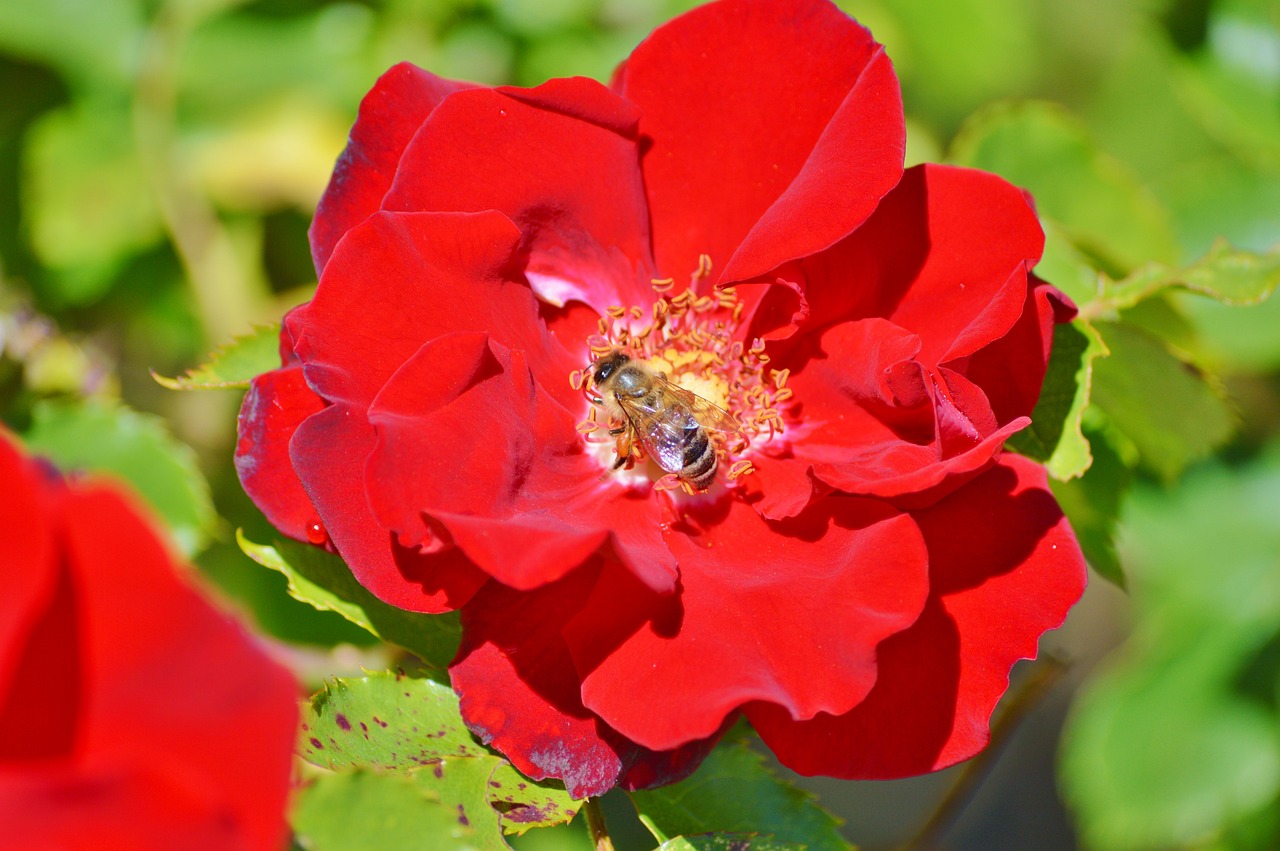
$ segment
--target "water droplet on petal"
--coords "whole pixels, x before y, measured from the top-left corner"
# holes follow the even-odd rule
[[[306,534],[308,541],[316,545],[324,545],[328,540],[327,530],[319,519],[315,519],[306,525]]]

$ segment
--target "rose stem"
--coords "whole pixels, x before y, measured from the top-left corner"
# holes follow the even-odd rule
[[[1067,671],[1068,663],[1047,655],[1041,662],[1033,667],[1027,678],[1014,694],[994,725],[989,745],[966,764],[959,778],[950,788],[926,823],[901,847],[902,851],[910,851],[937,847],[937,841],[941,835],[961,813],[988,773],[1003,746],[1021,721],[1039,702]]]
[[[583,810],[586,820],[588,831],[596,851],[614,851],[614,846],[609,836],[602,809],[598,798],[590,797],[584,800]]]

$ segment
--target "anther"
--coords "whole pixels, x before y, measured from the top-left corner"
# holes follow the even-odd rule
[[[673,287],[675,282],[674,278],[663,278],[659,279],[651,279],[651,285],[654,290],[659,293],[664,293],[670,291]]]
[[[700,254],[698,260],[698,267],[692,276],[695,281],[701,279],[708,278],[712,269],[712,262],[710,256],[706,254]]]

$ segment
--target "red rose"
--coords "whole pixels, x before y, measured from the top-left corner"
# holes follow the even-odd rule
[[[1085,584],[1082,557],[1039,467],[1000,448],[1028,419],[1044,376],[1053,326],[1073,311],[1055,291],[1030,276],[1044,238],[1026,195],[990,174],[944,167],[902,168],[904,133],[899,90],[888,58],[866,31],[827,2],[726,0],[671,21],[637,48],[608,87],[576,77],[529,88],[472,88],[403,64],[384,74],[367,98],[310,231],[321,282],[314,300],[286,317],[282,368],[257,379],[242,408],[237,465],[248,493],[284,533],[335,548],[365,586],[395,606],[432,613],[462,607],[464,642],[451,673],[468,725],[532,777],[560,776],[575,795],[667,782],[690,770],[741,709],[783,761],[801,771],[848,777],[896,777],[944,767],[980,750],[1013,662],[1034,655],[1040,634],[1060,624]],[[581,387],[591,357],[617,348],[733,414],[745,432],[717,440],[718,470],[710,492],[688,496],[650,460],[609,476],[615,449]]]
[[[177,576],[178,568],[129,500],[110,486],[63,480],[53,468],[25,457],[0,433],[0,565],[0,835],[6,848],[280,849],[285,839],[284,808],[290,773],[297,711],[293,677],[262,654],[237,625],[213,609]]]

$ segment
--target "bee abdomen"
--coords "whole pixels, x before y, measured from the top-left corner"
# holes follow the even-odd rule
[[[698,428],[690,437],[684,448],[683,457],[685,464],[679,476],[697,490],[706,490],[712,483],[717,466],[717,457],[705,429]]]

